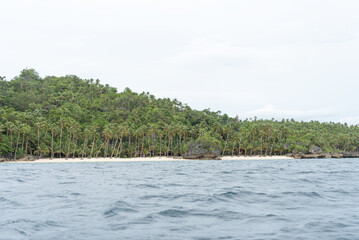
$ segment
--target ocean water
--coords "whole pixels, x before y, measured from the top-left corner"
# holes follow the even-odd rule
[[[359,239],[359,159],[318,159],[314,160],[259,160],[235,161],[136,162],[88,163],[41,163],[19,164],[0,164],[0,239],[107,239],[247,239],[307,239],[321,239],[330,240]]]

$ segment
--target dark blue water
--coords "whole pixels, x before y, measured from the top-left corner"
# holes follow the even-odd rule
[[[41,163],[19,164],[0,164],[0,239],[170,239],[326,239],[359,239],[359,159],[323,159],[321,160],[269,160],[226,161],[144,162],[98,163]]]

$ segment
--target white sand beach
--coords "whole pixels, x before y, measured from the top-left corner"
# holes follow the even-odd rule
[[[165,157],[139,157],[135,158],[90,158],[92,159],[86,158],[67,158],[69,159],[61,158],[56,158],[52,159],[48,158],[39,159],[34,161],[23,161],[9,162],[12,163],[66,163],[89,162],[156,162],[179,161],[197,161],[195,160],[191,160],[179,158]],[[232,156],[226,156],[221,158],[223,160],[265,160],[292,159],[292,158],[285,156]]]
[[[282,159],[285,160],[294,159],[294,158],[286,156],[232,156],[225,156],[220,158],[223,160],[278,160]]]

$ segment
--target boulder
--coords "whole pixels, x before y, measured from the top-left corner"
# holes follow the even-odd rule
[[[301,152],[297,153],[292,153],[287,155],[287,156],[292,157],[296,159],[300,159],[305,155]]]
[[[18,159],[16,160],[18,161],[35,161],[36,160],[33,156],[29,155],[26,155]]]
[[[291,144],[289,143],[285,144],[283,144],[284,149],[289,150],[291,146]]]
[[[343,158],[343,154],[337,153],[333,154],[332,153],[331,158]]]
[[[312,146],[310,150],[310,153],[315,154],[321,154],[322,153],[322,149],[321,148],[316,146]]]
[[[219,159],[220,153],[219,149],[210,149],[205,147],[199,142],[193,142],[188,145],[188,150],[183,156],[184,159]]]
[[[26,155],[22,157],[17,159],[2,157],[0,157],[0,162],[8,162],[23,161],[35,161],[36,159],[36,158],[30,155]]]
[[[305,159],[313,159],[324,158],[327,156],[324,154],[305,154],[300,158]]]
[[[331,155],[327,153],[328,154],[315,154],[311,153],[309,154],[305,154],[301,152],[299,153],[289,155],[287,155],[296,159],[316,159],[329,158],[333,157]]]

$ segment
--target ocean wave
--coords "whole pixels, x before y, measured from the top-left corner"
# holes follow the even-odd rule
[[[173,209],[168,209],[166,210],[161,211],[157,214],[168,217],[183,217],[189,215],[189,213],[190,212],[181,210]]]
[[[132,213],[137,212],[136,208],[135,206],[124,201],[116,201],[115,203],[111,204],[111,206],[104,212],[104,216],[107,218],[110,218],[120,214],[121,213]]]

